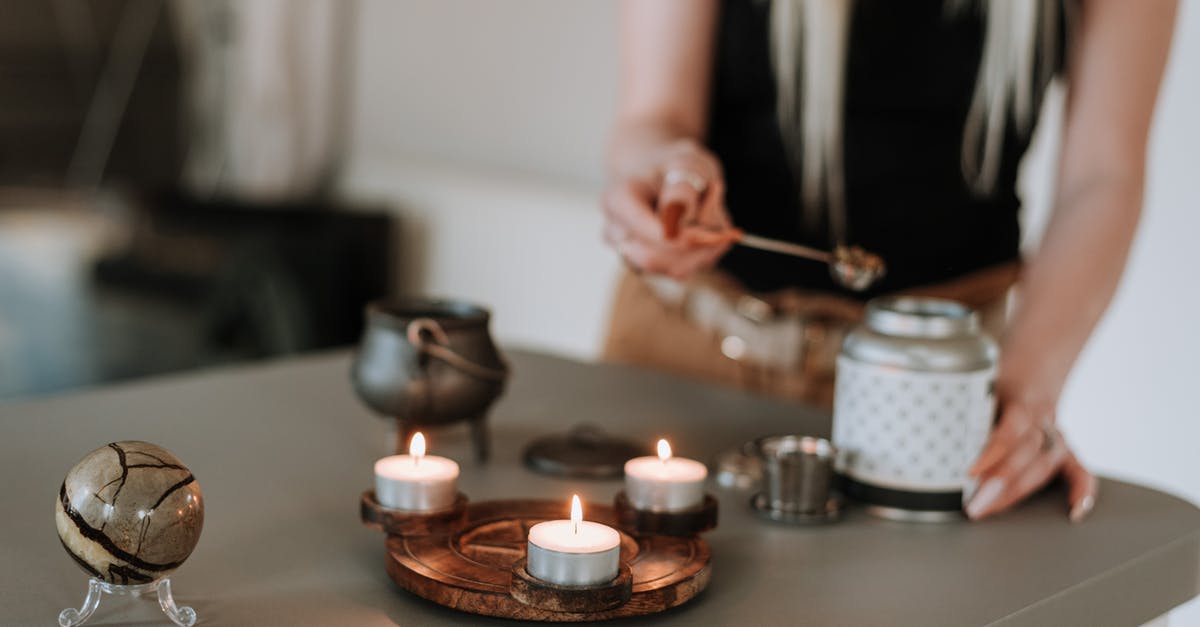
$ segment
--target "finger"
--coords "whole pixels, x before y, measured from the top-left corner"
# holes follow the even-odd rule
[[[1068,486],[1068,500],[1071,507],[1069,515],[1070,522],[1077,523],[1083,521],[1091,512],[1094,508],[1098,492],[1098,480],[1078,460],[1073,453],[1068,451],[1063,461],[1062,468],[1062,474]]]
[[[988,476],[965,509],[967,515],[975,521],[1006,510],[1023,500],[1042,487],[1054,477],[1061,466],[1065,453],[1065,448],[1060,445],[1048,450],[1040,450],[1029,456],[1023,448],[1007,460],[998,473]]]
[[[741,238],[743,231],[734,227],[724,204],[724,183],[717,179],[704,196],[698,211],[695,227],[686,225],[682,232],[682,239],[690,244],[704,246],[722,246],[726,248]]]
[[[711,265],[709,260],[719,256],[720,251],[714,247],[703,248],[683,246],[681,242],[648,241],[624,230],[620,224],[609,222],[604,229],[604,239],[629,263],[638,269],[651,273],[667,275],[676,278],[686,278],[701,268]]]
[[[1007,477],[1015,477],[1026,467],[1031,464],[1046,452],[1046,443],[1045,436],[1040,429],[1030,429],[1023,432],[1017,441],[1013,442],[1008,450],[1008,454],[980,477],[1002,476]]]
[[[976,518],[991,510],[994,504],[1006,495],[1012,487],[1017,474],[1027,465],[1035,460],[1039,451],[1039,443],[1031,439],[1031,435],[1027,430],[1016,442],[1011,442],[1004,452],[1004,456],[986,472],[978,477],[978,487],[971,496],[964,509],[969,517]]]
[[[620,245],[631,237],[623,227],[616,223],[611,221],[607,221],[604,226],[602,233],[603,241],[612,248],[620,252]]]
[[[718,230],[725,230],[734,227],[725,206],[725,185],[722,179],[717,178],[710,181],[708,188],[701,201],[695,220],[698,226]]]
[[[701,271],[714,267],[719,259],[727,252],[731,244],[727,242],[711,246],[695,249],[680,257],[680,278],[687,278]]]
[[[987,444],[975,462],[968,471],[968,475],[974,477],[982,476],[1007,456],[1011,448],[1034,427],[1032,416],[1024,409],[1008,406],[1003,412],[997,427],[990,437]]]
[[[620,223],[610,221],[605,224],[602,233],[603,241],[623,256],[629,251],[633,249],[634,243],[638,238],[628,231]],[[647,242],[642,240],[637,247],[641,256],[648,254],[661,257],[668,257],[673,254],[677,254],[675,249],[665,249],[661,242]]]
[[[727,234],[708,234],[705,238],[683,237],[673,242],[667,242],[659,238],[649,241],[643,239],[642,243],[647,247],[658,249],[660,254],[669,255],[683,254],[703,248],[708,249],[705,253],[720,255],[725,251],[721,247],[726,245],[730,238]],[[602,231],[603,240],[614,249],[627,240],[640,239],[621,223],[614,220],[607,220]]]
[[[608,219],[619,224],[630,236],[649,241],[658,241],[662,239],[662,229],[654,213],[653,204],[656,196],[654,188],[645,182],[629,181],[614,187],[604,196],[603,209]]]
[[[678,236],[682,226],[698,223],[702,203],[711,195],[714,183],[722,179],[720,166],[717,161],[691,142],[683,142],[672,148],[662,170],[664,184],[657,207],[665,238],[672,239]]]
[[[711,246],[694,246],[681,250],[672,250],[667,253],[665,273],[677,279],[687,279],[701,271],[711,269],[730,246],[726,243],[719,243]]]
[[[670,276],[681,279],[690,277],[698,271],[712,267],[719,258],[729,247],[722,242],[704,247],[681,242],[665,242],[661,240],[647,241],[639,238],[617,221],[607,220],[601,233],[604,241],[621,255],[625,261],[638,270]]]
[[[627,238],[617,243],[617,252],[630,264],[642,271],[654,274],[668,274],[669,266],[667,256],[663,255],[656,247],[650,246],[636,238]]]
[[[658,215],[664,239],[671,240],[677,238],[684,223],[693,221],[699,207],[701,198],[700,191],[683,181],[678,181],[665,185],[658,199]]]
[[[636,239],[629,239],[621,243],[618,250],[627,261],[639,269],[648,273],[664,275],[681,280],[689,278],[699,271],[711,267],[719,256],[710,249],[683,251],[667,249],[660,246],[652,246]]]

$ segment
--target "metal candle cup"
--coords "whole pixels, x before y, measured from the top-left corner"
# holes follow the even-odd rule
[[[424,455],[425,447],[423,435],[416,433],[410,446],[410,454],[384,457],[374,464],[376,502],[386,508],[416,512],[433,512],[448,509],[453,505],[457,497],[457,478],[459,474],[459,465],[446,457]]]
[[[828,500],[832,480],[835,449],[826,439],[787,435],[767,437],[756,443],[764,462],[764,489],[770,508],[777,511],[804,514],[816,514],[824,511]]]
[[[658,446],[659,457],[640,457],[629,460],[625,465],[625,494],[635,509],[663,512],[682,511],[700,506],[704,502],[707,471],[705,465],[694,460],[672,457],[669,445],[665,440],[660,440]]]
[[[581,508],[578,497],[573,496],[571,520],[556,520],[539,523],[530,529],[527,539],[527,572],[535,578],[556,585],[568,587],[596,586],[610,582],[617,577],[619,570],[620,535],[616,530],[599,523],[583,521]]]

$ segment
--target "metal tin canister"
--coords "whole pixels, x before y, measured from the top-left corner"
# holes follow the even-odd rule
[[[934,521],[960,518],[967,471],[986,443],[995,415],[994,384],[998,354],[996,343],[981,330],[978,315],[967,306],[950,300],[910,296],[892,296],[874,299],[867,304],[864,323],[847,335],[838,358],[832,439],[839,452],[836,468],[847,496],[866,504],[871,513],[889,518]]]

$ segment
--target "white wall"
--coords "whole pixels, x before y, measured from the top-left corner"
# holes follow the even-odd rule
[[[593,358],[601,339],[602,321],[609,308],[610,287],[619,262],[600,243],[601,215],[595,208],[596,192],[588,186],[580,187],[531,177],[417,160],[398,158],[360,164],[351,169],[345,185],[357,195],[389,201],[399,214],[398,237],[400,252],[398,286],[403,293],[465,298],[485,304],[493,311],[493,332],[500,340],[583,359]]]
[[[474,298],[494,306],[499,337],[577,356],[594,357],[616,262],[600,244],[597,206],[605,133],[611,116],[616,72],[613,3],[603,0],[513,0],[491,3],[468,0],[362,0],[353,124],[353,158],[346,185],[348,193],[393,201],[407,228],[401,259],[406,289]],[[1183,0],[1173,57],[1164,86],[1152,141],[1145,215],[1122,288],[1075,370],[1060,409],[1065,429],[1084,460],[1103,473],[1144,482],[1200,502],[1200,408],[1191,393],[1200,380],[1200,260],[1200,189],[1196,156],[1200,141],[1200,0]],[[1031,226],[1044,221],[1053,146],[1041,145],[1026,171]],[[1172,618],[1177,625],[1200,625],[1200,607],[1195,602]],[[1042,130],[1054,135],[1054,119]]]
[[[603,144],[615,101],[615,3],[610,0],[509,0],[502,2],[463,0],[360,0],[357,48],[358,61],[351,127],[356,156],[369,155],[387,158],[402,154],[449,160],[456,163],[530,172],[591,185],[601,181]]]
[[[348,194],[391,202],[400,216],[400,291],[455,296],[486,302],[495,313],[494,332],[503,340],[583,358],[595,357],[618,262],[601,244],[598,206],[607,129],[614,112],[615,56],[615,3],[608,0],[512,0],[500,3],[470,0],[360,0],[351,121],[351,160],[344,186]]]

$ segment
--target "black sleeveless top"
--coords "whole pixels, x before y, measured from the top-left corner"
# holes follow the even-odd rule
[[[822,264],[735,246],[719,264],[753,290],[767,291],[789,286],[829,291],[860,298],[944,280],[1019,257],[1019,232],[1016,181],[1019,162],[1029,144],[1031,132],[1019,133],[1010,115],[995,191],[985,197],[971,192],[961,170],[962,135],[982,50],[984,23],[979,10],[953,17],[945,16],[943,0],[857,0],[854,7],[846,66],[844,125],[844,155],[848,242],[880,254],[888,265],[888,276],[868,293],[852,293],[834,284]],[[769,2],[761,0],[725,0],[718,35],[708,144],[723,163],[727,184],[727,204],[734,223],[748,232],[829,248],[828,226],[806,230],[799,200],[799,189],[788,160],[777,121],[775,84],[770,61],[768,29]],[[1035,110],[1039,107],[1045,84],[1035,89]]]

